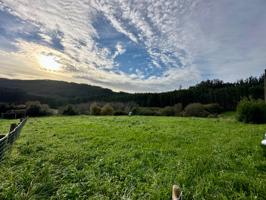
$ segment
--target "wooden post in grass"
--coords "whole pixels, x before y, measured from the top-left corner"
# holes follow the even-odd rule
[[[17,124],[16,123],[12,123],[10,126],[10,131],[8,132],[11,132],[16,128]]]

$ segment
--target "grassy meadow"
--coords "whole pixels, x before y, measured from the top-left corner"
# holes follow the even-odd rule
[[[86,116],[30,118],[23,130],[19,138],[0,163],[0,199],[137,199],[170,199],[172,185],[177,183],[181,185],[185,199],[264,199],[266,195],[266,157],[263,156],[260,142],[266,129],[266,125],[253,125],[236,122],[230,114],[221,118],[211,119],[196,118],[128,116],[118,117],[100,117]],[[0,132],[7,132],[11,121],[3,119],[0,123]]]

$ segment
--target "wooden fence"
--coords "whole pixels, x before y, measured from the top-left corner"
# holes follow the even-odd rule
[[[18,137],[27,120],[27,118],[23,118],[25,119],[21,119],[19,124],[14,124],[16,123],[11,124],[9,133],[5,135],[0,135],[0,161],[2,160],[5,153],[9,146],[11,146]]]

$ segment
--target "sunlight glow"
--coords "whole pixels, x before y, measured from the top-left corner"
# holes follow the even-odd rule
[[[58,60],[55,56],[49,55],[39,55],[38,57],[38,61],[42,68],[43,68],[50,71],[59,71],[61,67],[61,64],[56,61]]]

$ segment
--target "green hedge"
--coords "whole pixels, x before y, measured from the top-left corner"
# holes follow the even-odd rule
[[[238,105],[237,108],[237,119],[242,122],[247,123],[258,123],[256,124],[266,123],[266,105],[263,100],[256,100],[250,99],[244,98],[246,99],[241,100]]]

